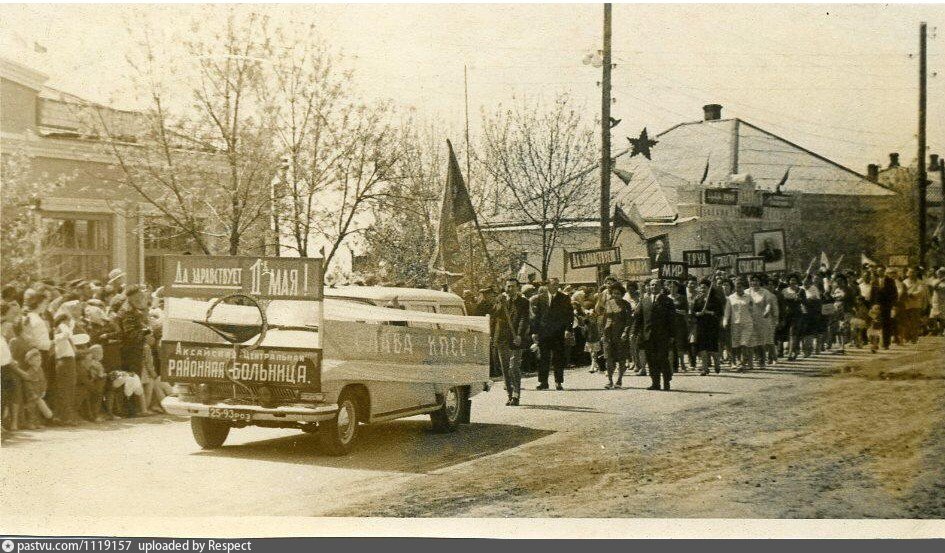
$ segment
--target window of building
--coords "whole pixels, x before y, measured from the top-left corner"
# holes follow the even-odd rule
[[[111,267],[111,234],[110,215],[65,214],[63,215],[46,215],[43,219],[43,235],[42,246],[43,256],[42,267],[44,276],[61,280],[69,280],[78,278],[101,279],[107,274]]]
[[[171,225],[164,219],[157,217],[147,217],[144,222],[144,240],[145,282],[154,287],[161,286],[163,267],[162,261],[165,254],[181,254],[186,252],[195,253],[202,252],[192,236]]]

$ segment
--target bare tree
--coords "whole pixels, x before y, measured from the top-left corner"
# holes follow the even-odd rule
[[[504,109],[500,106],[494,113],[484,115],[479,160],[504,210],[498,215],[503,221],[534,226],[540,238],[540,259],[538,265],[530,264],[546,279],[552,254],[560,239],[562,228],[572,222],[592,217],[595,212],[595,174],[586,170],[596,159],[595,133],[572,105],[568,96],[560,95],[549,105],[521,102],[512,108]]]
[[[118,184],[133,191],[158,212],[168,226],[190,237],[203,253],[214,253],[218,249],[235,256],[243,247],[245,234],[265,235],[265,222],[270,209],[270,183],[277,169],[267,111],[258,92],[269,41],[266,20],[253,14],[242,16],[231,10],[222,26],[212,33],[198,33],[202,21],[192,21],[192,40],[184,41],[185,60],[162,60],[146,26],[141,33],[138,51],[128,59],[136,74],[135,86],[149,102],[132,133],[115,126],[104,108],[94,109],[107,149],[119,170]],[[191,103],[175,107],[172,98],[189,94]],[[193,75],[185,84],[169,82],[176,75]]]
[[[311,255],[313,238],[327,244],[326,263],[332,260],[340,247],[349,237],[362,233],[367,225],[372,207],[385,197],[391,178],[391,170],[402,155],[391,104],[384,102],[370,104],[360,101],[352,89],[350,71],[338,68],[337,55],[314,37],[312,28],[304,32],[290,28],[276,31],[277,40],[269,45],[269,55],[286,61],[272,65],[272,76],[264,84],[263,89],[278,147],[284,153],[285,169],[279,181],[281,204],[280,227],[291,236],[291,246],[302,258]]]
[[[382,266],[386,279],[414,286],[427,286],[430,282],[429,263],[436,246],[436,225],[439,214],[438,205],[446,172],[446,155],[443,138],[435,123],[424,126],[408,122],[403,127],[400,134],[402,156],[392,171],[395,175],[384,198],[375,204],[373,210],[373,221],[364,234],[367,256],[379,270]]]

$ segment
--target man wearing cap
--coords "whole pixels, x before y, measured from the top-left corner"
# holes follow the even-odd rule
[[[572,328],[574,314],[569,297],[559,291],[559,279],[553,278],[547,282],[547,292],[538,293],[530,301],[532,339],[539,347],[538,370],[539,384],[537,389],[542,390],[548,389],[549,366],[553,367],[557,391],[563,389],[566,337]]]
[[[106,284],[111,286],[118,291],[122,290],[126,282],[126,275],[124,271],[118,268],[115,268],[109,272],[108,277]]]
[[[506,284],[506,293],[500,296],[493,309],[495,325],[493,336],[493,345],[497,353],[505,382],[508,399],[506,405],[513,406],[519,405],[521,392],[522,362],[525,344],[528,338],[529,322],[529,302],[521,295],[519,282],[511,277]]]

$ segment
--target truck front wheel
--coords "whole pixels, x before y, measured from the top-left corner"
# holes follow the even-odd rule
[[[191,417],[191,423],[192,433],[197,443],[204,449],[213,449],[221,447],[226,439],[230,430],[230,426],[224,422],[203,417]]]
[[[465,387],[453,387],[448,389],[443,399],[443,403],[439,410],[430,413],[432,425],[435,432],[450,432],[455,431],[461,422],[469,420],[469,412],[470,408],[467,390]]]
[[[339,398],[338,403],[338,410],[332,419],[325,421],[319,422],[317,434],[321,451],[332,456],[338,456],[345,455],[350,452],[357,438],[359,431],[359,422],[362,418],[360,404],[356,395],[345,390]]]

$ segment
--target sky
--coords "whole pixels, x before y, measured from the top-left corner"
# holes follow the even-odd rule
[[[919,22],[929,22],[928,142],[931,153],[945,154],[945,5],[717,5],[615,4],[613,10],[613,116],[622,120],[613,133],[615,151],[646,126],[652,135],[681,122],[701,119],[703,104],[723,104],[723,117],[739,117],[862,173],[869,162],[884,163],[895,150],[907,162],[916,158]],[[482,114],[519,100],[548,100],[567,92],[592,120],[600,114],[600,69],[581,63],[585,55],[602,47],[602,4],[524,4],[514,5],[368,4],[257,5],[244,8],[268,15],[273,22],[313,23],[324,40],[347,55],[360,94],[414,109],[419,119],[440,120],[456,143],[461,142],[464,119],[464,65],[468,72],[470,127],[475,136]],[[51,76],[48,84],[76,95],[126,108],[139,103],[130,91],[125,55],[135,47],[127,27],[143,19],[165,32],[162,39],[174,43],[189,32],[186,22],[197,17],[203,29],[214,29],[224,15],[224,9],[185,5],[7,5],[0,6],[3,55],[39,68]],[[47,51],[41,55],[31,46],[35,41]]]

